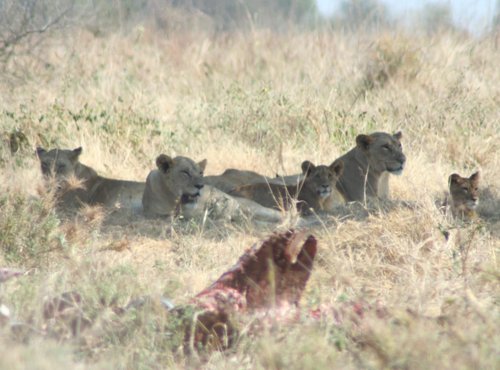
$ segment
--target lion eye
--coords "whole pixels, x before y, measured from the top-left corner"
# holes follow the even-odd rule
[[[183,170],[185,171],[182,171],[182,174],[189,178],[191,177],[191,174],[187,171]]]

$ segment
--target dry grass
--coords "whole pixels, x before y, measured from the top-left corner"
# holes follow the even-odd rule
[[[0,134],[0,265],[31,269],[29,274],[0,286],[0,301],[9,306],[17,320],[26,324],[15,336],[0,326],[0,344],[7,356],[0,356],[0,368],[170,368],[201,367],[208,369],[260,368],[478,368],[499,368],[499,246],[500,90],[500,52],[489,39],[476,40],[445,34],[433,39],[387,35],[346,35],[320,31],[276,35],[264,31],[215,38],[200,34],[166,37],[140,28],[129,35],[97,38],[84,31],[61,36],[45,51],[52,68],[33,64],[33,78],[18,86],[0,86]],[[155,305],[118,318],[109,307],[142,295],[165,296],[182,304],[234,263],[243,250],[268,232],[248,225],[178,223],[170,227],[163,222],[132,218],[125,224],[108,222],[104,210],[87,206],[75,218],[61,219],[53,212],[51,195],[40,191],[41,181],[34,146],[84,147],[81,161],[106,176],[143,181],[159,153],[208,159],[207,174],[217,174],[229,167],[255,170],[265,174],[296,173],[304,158],[316,163],[329,163],[353,145],[357,133],[403,130],[408,166],[401,177],[391,177],[392,197],[416,203],[414,210],[404,208],[358,220],[345,220],[310,229],[319,239],[319,257],[302,303],[306,309],[357,298],[389,307],[395,318],[389,322],[367,317],[365,331],[348,326],[338,327],[331,318],[316,323],[304,317],[298,324],[271,329],[256,337],[245,333],[234,350],[209,355],[201,365],[181,355],[164,331],[165,317]],[[477,168],[482,171],[482,187],[487,189],[488,216],[475,225],[456,225],[436,208],[435,201],[443,198],[449,173],[468,175]],[[73,339],[66,323],[42,318],[43,300],[76,289],[84,298],[84,314],[94,325]],[[22,132],[26,139],[16,141],[14,155],[10,145],[13,132]]]

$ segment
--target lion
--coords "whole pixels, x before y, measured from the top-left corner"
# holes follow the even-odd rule
[[[207,163],[206,159],[198,163],[187,157],[179,156],[172,158],[164,154],[160,154],[156,159],[156,163],[157,169],[152,170],[147,177],[142,202],[144,214],[149,217],[164,217],[177,216],[185,213],[196,207],[204,186],[203,173]]]
[[[147,178],[143,198],[143,208],[145,216],[151,218],[170,218],[178,216],[188,219],[208,218],[212,220],[238,221],[245,220],[268,224],[282,222],[284,217],[279,211],[265,207],[249,199],[229,195],[217,188],[205,184],[203,173],[207,163],[206,159],[196,164],[191,158],[181,157],[171,158],[164,154],[160,154],[156,160],[157,169],[151,171]]]
[[[224,171],[221,175],[209,176],[205,176],[205,183],[214,187],[226,193],[229,193],[240,186],[247,185],[255,183],[272,181],[272,179],[253,171],[233,169],[232,168]]]
[[[449,190],[451,198],[450,207],[454,218],[465,220],[471,220],[477,217],[476,210],[479,200],[478,188],[480,176],[479,172],[475,172],[469,177],[462,177],[455,173],[449,176]]]
[[[329,166],[322,165],[316,166],[311,162],[306,160],[301,165],[303,176],[301,180],[295,185],[288,185],[265,182],[255,183],[241,186],[230,192],[230,195],[242,197],[253,200],[266,207],[277,209],[290,209],[291,205],[296,204],[297,210],[303,215],[311,214],[311,210],[318,212],[325,210],[325,205],[335,193],[335,185],[339,178],[342,174],[344,166],[342,160],[336,160]]]
[[[40,161],[41,169],[43,175],[46,180],[54,179],[57,185],[56,192],[56,196],[58,200],[58,205],[66,209],[78,207],[83,204],[87,204],[94,205],[98,204],[106,207],[129,208],[141,208],[141,198],[144,191],[145,183],[141,182],[112,179],[99,176],[95,170],[79,162],[79,157],[83,151],[81,147],[72,150],[60,149],[53,149],[48,151],[38,146],[36,153]],[[72,184],[72,178],[77,180],[77,185]]]
[[[337,189],[346,202],[357,201],[364,201],[368,198],[388,199],[389,195],[389,174],[401,175],[407,158],[403,153],[401,143],[402,133],[398,132],[392,135],[384,132],[376,132],[369,135],[365,135],[361,134],[356,137],[356,146],[339,158],[344,164],[344,169],[339,179],[336,184]],[[295,184],[301,179],[302,175],[290,175],[292,176],[278,177],[271,182],[276,183],[283,183],[289,185]]]
[[[344,162],[344,170],[342,175],[337,183],[337,189],[342,194],[346,201],[365,201],[367,197],[384,199],[389,197],[388,174],[401,175],[405,165],[406,159],[401,146],[402,133],[398,132],[392,135],[384,132],[376,132],[369,135],[360,134],[356,138],[356,146],[348,152],[339,158]]]

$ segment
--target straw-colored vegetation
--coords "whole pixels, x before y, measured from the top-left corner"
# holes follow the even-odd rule
[[[215,36],[199,32],[166,35],[140,27],[125,35],[111,34],[101,38],[83,30],[52,36],[40,53],[42,63],[32,59],[23,81],[3,79],[0,88],[0,265],[29,270],[27,274],[0,285],[0,302],[10,308],[12,320],[21,323],[16,330],[0,325],[0,369],[135,368],[183,368],[190,365],[210,369],[342,369],[351,368],[490,369],[499,368],[499,281],[500,113],[500,50],[492,38],[476,39],[447,33],[431,37],[315,31],[276,33],[261,31]],[[357,133],[402,130],[407,166],[401,177],[391,176],[391,197],[413,203],[413,208],[397,208],[359,220],[336,219],[309,231],[319,239],[319,256],[301,303],[304,317],[294,324],[281,323],[254,334],[245,330],[251,317],[243,319],[239,343],[230,351],[210,353],[197,364],[178,349],[164,309],[152,304],[118,317],[111,308],[143,295],[167,297],[175,303],[185,303],[235,262],[246,248],[270,231],[247,223],[179,221],[172,225],[161,220],[110,222],[106,209],[85,206],[75,217],[63,218],[54,211],[52,194],[45,191],[34,147],[84,148],[80,160],[107,177],[144,181],[159,153],[209,160],[205,174],[217,174],[230,167],[252,170],[268,175],[296,173],[303,160],[326,165],[353,146]],[[436,207],[445,197],[448,176],[455,171],[466,177],[479,168],[481,174],[482,204],[478,221],[468,226],[455,222]],[[367,315],[360,329],[352,324],[338,325],[332,315],[316,321],[306,312],[348,300],[361,300],[390,309],[392,318],[383,320]],[[83,316],[90,326],[73,337],[68,321],[43,318],[43,302],[66,291],[77,291],[83,297]]]

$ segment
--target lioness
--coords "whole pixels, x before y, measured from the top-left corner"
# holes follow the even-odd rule
[[[95,170],[79,162],[79,157],[83,151],[81,147],[72,150],[54,149],[48,151],[38,146],[36,152],[40,161],[42,173],[46,179],[54,178],[57,184],[56,195],[60,204],[64,208],[70,208],[77,207],[83,203],[90,204],[101,204],[108,207],[135,208],[140,208],[140,203],[145,184],[142,182],[128,181],[105,178],[98,175]],[[75,177],[81,183],[77,186],[71,186],[70,181],[71,177]]]
[[[342,160],[336,160],[329,166],[322,165],[316,166],[309,161],[304,161],[301,166],[303,177],[296,185],[287,185],[264,182],[257,183],[241,186],[230,192],[230,195],[251,199],[266,207],[278,209],[289,209],[291,204],[296,202],[297,210],[303,214],[309,214],[311,209],[317,212],[321,211],[325,209],[325,204],[329,199],[335,190],[335,186],[338,179],[342,174],[344,166]]]
[[[478,189],[480,175],[477,171],[468,178],[462,177],[455,173],[449,176],[449,188],[451,199],[451,209],[453,217],[462,219],[463,220],[473,220],[476,216],[476,212],[475,210],[479,202]]]
[[[392,135],[387,133],[379,132],[368,135],[361,134],[356,137],[356,146],[348,152],[339,158],[344,162],[344,170],[342,175],[337,183],[337,189],[342,194],[346,201],[363,201],[368,197],[388,198],[388,174],[393,174],[400,175],[404,168],[406,158],[403,153],[401,143],[402,133],[398,132]]]
[[[354,201],[363,201],[368,197],[383,198],[388,198],[389,193],[388,182],[388,174],[393,174],[400,175],[403,170],[406,158],[402,151],[402,147],[400,141],[402,137],[402,133],[398,132],[392,135],[387,133],[379,132],[368,135],[358,135],[356,138],[356,146],[348,152],[339,158],[344,164],[343,172],[336,184],[336,188],[347,202]],[[290,175],[292,176],[278,177],[272,180],[273,183],[284,183],[288,185],[296,184],[300,179],[302,175]]]
[[[204,187],[203,176],[203,172],[207,163],[206,159],[198,163],[196,163],[189,158],[180,156],[173,158],[161,153],[156,159],[157,169],[151,171],[147,177],[142,202],[143,208],[145,215],[149,217],[160,216],[166,217],[185,213],[196,206],[201,194],[200,190]]]
[[[197,163],[186,157],[171,158],[163,154],[157,157],[156,164],[158,169],[151,171],[147,179],[143,197],[143,207],[146,217],[166,217],[180,215],[186,218],[192,218],[207,217],[213,220],[223,219],[229,221],[234,221],[242,219],[246,219],[259,222],[274,223],[284,221],[281,213],[276,210],[265,207],[249,199],[231,196],[214,187],[204,184],[203,172],[206,166],[206,160]]]

